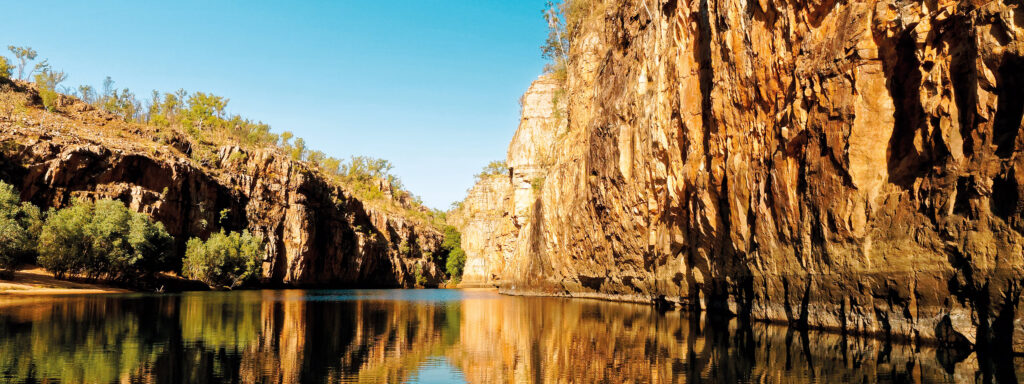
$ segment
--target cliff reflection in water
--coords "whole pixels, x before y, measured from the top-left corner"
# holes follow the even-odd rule
[[[112,382],[172,383],[245,382],[276,383],[323,382],[425,382],[429,381],[512,382],[878,382],[1015,382],[1023,371],[1021,361],[980,359],[975,355],[958,356],[929,349],[829,334],[792,332],[783,327],[756,324],[740,329],[735,320],[696,319],[679,312],[660,313],[648,306],[583,300],[507,297],[484,291],[302,291],[292,290],[26,299],[0,297],[0,382],[60,381],[105,383]]]

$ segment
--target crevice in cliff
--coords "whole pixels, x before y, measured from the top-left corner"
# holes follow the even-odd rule
[[[972,156],[975,152],[974,132],[976,128],[978,78],[976,64],[978,55],[974,37],[965,20],[960,20],[955,24],[960,27],[955,33],[956,40],[952,44],[955,48],[950,59],[950,73],[954,97],[959,115],[959,131],[963,140],[962,149],[965,156]]]
[[[1014,153],[1024,114],[1024,69],[1024,58],[1007,55],[1000,66],[998,82],[998,105],[993,124],[993,143],[996,147],[996,155],[1002,158],[1009,158]]]
[[[1019,190],[1013,169],[1011,169],[1007,175],[995,178],[992,185],[992,195],[990,200],[991,210],[995,215],[1005,220],[1009,220],[1012,217],[1017,215],[1020,198]]]
[[[900,186],[908,190],[912,188],[915,178],[920,174],[919,169],[926,155],[920,152],[915,145],[915,139],[924,113],[918,93],[922,84],[922,76],[920,72],[920,62],[916,55],[916,40],[912,34],[913,26],[909,26],[895,42],[894,55],[887,64],[892,70],[887,70],[889,90],[894,102],[895,110],[895,125],[888,146],[888,157],[887,162],[889,182]]]

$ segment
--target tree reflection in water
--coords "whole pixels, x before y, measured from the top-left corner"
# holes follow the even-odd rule
[[[552,382],[878,382],[1015,382],[1024,372],[1024,363],[1005,357],[999,361],[878,340],[814,332],[796,332],[783,327],[759,324],[740,327],[735,319],[698,318],[682,312],[660,313],[650,306],[585,300],[507,297],[484,291],[425,290],[417,291],[282,291],[207,292],[178,295],[135,295],[41,298],[0,297],[0,382],[73,382],[208,383],[231,382],[285,383],[326,382],[403,382],[422,377],[425,368],[451,365],[431,372],[451,372],[446,381],[543,383]]]

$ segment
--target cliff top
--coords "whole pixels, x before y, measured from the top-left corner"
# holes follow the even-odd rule
[[[117,114],[106,111],[76,97],[58,93],[51,107],[44,106],[39,87],[34,83],[0,77],[0,125],[4,126],[5,135],[0,136],[0,150],[7,150],[9,140],[59,140],[69,144],[96,145],[109,150],[140,154],[175,162],[186,162],[216,177],[228,177],[233,173],[230,165],[221,159],[221,155],[235,156],[228,160],[241,160],[251,154],[258,154],[290,162],[291,166],[328,181],[361,201],[365,206],[406,218],[413,223],[440,231],[443,221],[438,212],[423,206],[416,197],[403,190],[398,181],[387,176],[380,178],[363,176],[352,178],[329,171],[315,159],[296,161],[293,147],[274,144],[262,145],[258,142],[244,143],[232,134],[209,129],[196,133],[203,128],[187,129],[182,126],[164,126],[130,121]]]

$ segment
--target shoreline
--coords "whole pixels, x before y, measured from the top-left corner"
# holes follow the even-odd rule
[[[852,331],[838,328],[814,326],[798,326],[785,321],[750,317],[748,321],[752,324],[757,323],[784,327],[797,332],[806,332],[810,331],[890,342],[896,344],[919,346],[926,346],[949,351],[977,351],[977,345],[947,345],[935,339],[927,338],[910,338],[895,334],[890,334]],[[654,298],[637,295],[624,295],[593,292],[546,292],[534,290],[511,289],[506,287],[498,288],[498,294],[513,297],[541,297],[590,300],[645,305],[658,309],[659,305]],[[694,316],[723,316],[731,318],[741,317],[727,311],[711,309],[694,309],[680,302],[668,300],[675,306],[661,310],[668,312],[676,311]],[[1010,353],[1014,357],[1024,357],[1022,353]]]
[[[38,267],[33,267],[13,272],[12,278],[0,281],[0,296],[54,296],[65,295],[133,293],[140,291],[123,288],[101,283],[92,283],[57,279],[50,273]]]

